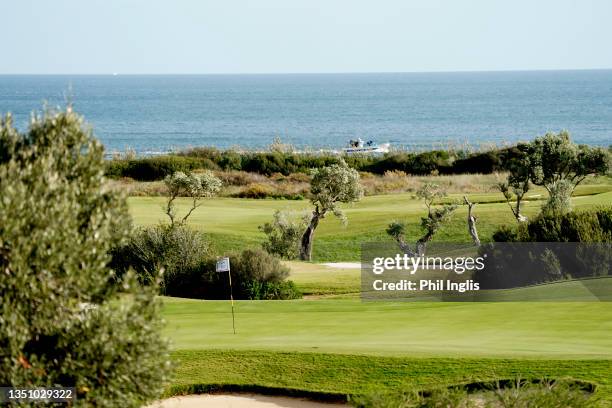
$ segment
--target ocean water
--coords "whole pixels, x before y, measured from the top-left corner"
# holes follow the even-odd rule
[[[120,75],[96,76],[0,76],[0,113],[12,112],[18,128],[25,128],[32,111],[41,109],[45,101],[50,106],[61,106],[71,99],[76,111],[82,113],[109,151],[122,151],[129,147],[141,153],[165,151],[193,146],[240,147],[257,149],[267,147],[276,137],[299,148],[340,148],[350,139],[358,137],[405,148],[415,149],[468,144],[474,146],[529,140],[548,131],[570,130],[576,142],[604,146],[612,144],[612,70],[560,71],[447,73],[241,75],[129,76]]]

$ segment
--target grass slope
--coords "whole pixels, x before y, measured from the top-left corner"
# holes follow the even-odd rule
[[[223,351],[183,350],[172,353],[173,357],[179,364],[174,383],[167,393],[171,395],[187,391],[195,385],[221,384],[248,385],[332,393],[355,394],[412,389],[429,389],[467,383],[500,379],[531,378],[570,378],[595,383],[597,387],[597,393],[608,401],[612,401],[612,360],[545,360],[482,358],[434,358],[388,357],[336,354],[245,351]]]
[[[316,233],[313,256],[315,262],[359,260],[361,242],[389,240],[384,230],[391,221],[400,220],[408,222],[408,236],[417,237],[421,234],[419,230],[420,219],[424,214],[423,204],[407,194],[365,197],[361,202],[345,208],[349,223],[345,226],[331,215],[322,221]],[[264,235],[258,231],[258,226],[271,219],[273,212],[277,209],[297,211],[307,211],[310,204],[306,201],[262,200],[216,198],[204,202],[201,208],[197,209],[190,219],[190,225],[206,232],[218,253],[259,245]],[[506,224],[511,225],[515,222],[506,203],[499,202],[501,194],[470,194],[471,201],[480,203],[475,210],[478,217],[478,229],[482,240],[488,240],[498,225]],[[162,209],[164,197],[131,197],[128,202],[136,224],[151,225],[165,219]],[[466,206],[461,206],[448,224],[435,237],[436,241],[469,242],[469,238],[465,221],[467,214]],[[588,186],[579,187],[577,194],[592,194],[573,198],[575,209],[612,203],[612,192],[605,192],[608,186]],[[524,211],[527,215],[535,216],[542,204],[542,193],[533,193],[532,201],[526,203]],[[189,201],[181,198],[177,203],[179,211],[185,211]],[[449,200],[461,200],[461,195],[452,195]]]

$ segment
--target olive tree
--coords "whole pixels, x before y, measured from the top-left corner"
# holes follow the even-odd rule
[[[457,208],[457,204],[449,204],[439,203],[440,199],[446,196],[446,191],[436,184],[432,183],[425,183],[419,189],[416,194],[417,198],[423,201],[427,210],[427,216],[421,218],[421,227],[423,234],[416,242],[414,250],[406,240],[406,225],[401,222],[394,222],[390,224],[386,230],[387,234],[396,240],[401,250],[411,257],[424,254],[427,244],[444,224],[449,220],[452,214]]]
[[[514,216],[520,223],[528,220],[521,212],[523,198],[530,189],[530,184],[544,187],[548,193],[548,199],[542,209],[542,213],[562,214],[571,211],[571,197],[576,187],[590,175],[604,175],[610,170],[610,157],[608,152],[601,148],[577,145],[571,141],[570,135],[566,130],[557,134],[552,133],[536,138],[532,143],[520,143],[517,147],[521,154],[509,162],[507,167],[509,171],[507,181],[498,184],[498,188],[502,193],[511,209]]]
[[[350,203],[359,201],[363,195],[363,189],[360,183],[360,178],[359,174],[356,170],[351,168],[343,161],[340,163],[317,169],[313,171],[310,189],[310,200],[314,207],[310,220],[301,238],[300,255],[300,259],[310,261],[312,254],[312,248],[315,231],[320,221],[329,213],[333,214],[344,222],[346,222],[346,218],[339,205],[341,203]]]
[[[528,158],[530,166],[530,179],[533,184],[542,186],[549,192],[549,199],[543,208],[543,212],[564,214],[571,210],[571,196],[576,188],[588,175],[602,175],[608,173],[610,166],[610,160],[609,155],[604,149],[574,144],[571,140],[570,135],[566,130],[557,134],[548,132],[545,136],[537,138],[529,145]]]
[[[149,284],[156,281],[159,269],[164,271],[158,285],[161,294],[166,294],[169,286],[174,282],[182,279],[183,273],[187,273],[199,264],[209,251],[209,246],[202,233],[190,228],[187,224],[187,220],[205,197],[211,197],[218,193],[223,183],[210,171],[199,174],[179,172],[167,176],[164,180],[168,193],[165,212],[169,219],[169,224],[161,223],[157,225],[138,228],[134,231],[126,244],[115,246],[112,251],[113,259],[112,265],[121,274],[130,268],[137,272],[139,281],[145,284]],[[177,215],[175,200],[180,197],[189,197],[191,202],[189,208],[181,219]]]
[[[183,225],[196,208],[200,207],[202,198],[214,196],[219,192],[222,186],[221,180],[214,175],[210,170],[200,174],[188,173],[178,171],[168,176],[164,180],[169,195],[166,206],[166,213],[170,220],[171,226],[179,225]],[[188,211],[180,220],[176,220],[177,215],[174,203],[177,198],[182,196],[191,198],[192,202]]]
[[[509,173],[506,181],[498,183],[497,187],[502,193],[515,218],[520,223],[525,222],[529,219],[521,213],[522,207],[524,197],[530,189],[530,177],[531,173],[530,160],[528,153],[529,145],[523,144],[519,144],[518,149],[520,155],[509,162],[507,166]]]
[[[110,268],[108,251],[114,243],[125,240],[128,234],[129,216],[125,199],[105,186],[103,148],[78,116],[69,110],[65,112],[49,112],[33,117],[28,131],[23,134],[14,129],[10,115],[0,120],[0,384],[19,387],[52,386],[75,387],[77,394],[73,406],[138,407],[157,397],[168,378],[170,368],[166,342],[162,337],[158,303],[153,289],[139,286],[132,273],[128,273],[117,283]]]
[[[304,214],[300,217],[296,217],[285,211],[276,210],[271,221],[259,226],[259,230],[263,232],[266,236],[266,240],[262,244],[263,249],[270,254],[278,256],[285,259],[294,259],[298,256],[300,247],[300,240],[309,222],[308,214]]]

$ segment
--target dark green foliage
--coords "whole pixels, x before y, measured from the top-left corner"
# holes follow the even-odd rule
[[[238,253],[229,255],[231,268],[234,299],[293,299],[301,297],[300,292],[292,282],[286,280],[289,274],[289,269],[273,256],[262,250],[257,249],[253,250],[248,249]],[[168,295],[179,297],[209,299],[229,299],[229,281],[227,273],[216,273],[216,258],[207,258],[201,260],[199,264],[193,267],[184,269],[173,275],[171,280],[167,282],[166,291]]]
[[[476,408],[477,406],[470,399],[466,390],[458,387],[454,388],[442,389],[433,390],[425,393],[417,390],[391,393],[374,393],[366,395],[360,395],[352,396],[350,400],[352,406],[359,408],[445,408],[449,407],[456,408]]]
[[[106,175],[116,178],[127,177],[142,181],[159,180],[177,171],[186,172],[197,169],[206,169],[239,170],[266,175],[281,174],[286,176],[292,173],[309,173],[312,169],[325,167],[345,161],[348,166],[357,170],[380,174],[390,171],[400,171],[414,175],[426,175],[434,173],[447,174],[479,173],[488,174],[497,171],[507,170],[510,162],[522,153],[516,147],[499,149],[469,154],[462,151],[458,152],[440,150],[428,151],[420,153],[402,152],[389,153],[382,156],[368,155],[358,155],[340,156],[328,153],[302,153],[278,151],[264,152],[238,152],[234,150],[220,150],[202,147],[170,155],[136,159],[118,159],[108,161]]]
[[[13,129],[10,118],[2,120],[0,128],[0,272],[0,385],[21,387],[46,386],[74,386],[78,394],[74,406],[120,407],[139,407],[158,396],[168,378],[169,370],[166,342],[161,338],[161,325],[155,291],[139,286],[131,273],[116,281],[108,264],[110,247],[127,239],[129,217],[125,200],[104,188],[104,165],[102,145],[92,137],[80,117],[68,111],[64,113],[47,113],[34,119],[27,133],[22,135]]]
[[[493,234],[492,238],[494,242],[518,242],[518,235],[517,230],[506,225],[502,225]]]
[[[141,282],[150,284],[156,275],[152,272],[163,268],[164,272],[159,286],[162,293],[170,296],[206,299],[227,299],[229,292],[227,273],[219,273],[215,271],[216,259],[210,256],[208,245],[201,233],[186,226],[160,225],[136,230],[127,244],[112,249],[113,260],[111,264],[121,277],[130,267],[136,271]],[[240,253],[230,255],[234,293],[235,299],[291,299],[302,296],[292,282],[286,281],[289,271],[278,259],[262,250],[246,250]]]
[[[303,296],[293,281],[272,282],[272,281],[261,282],[257,280],[252,280],[246,287],[247,297],[248,299],[261,300],[270,300],[281,299],[283,300],[298,299]]]
[[[301,218],[292,216],[286,212],[282,212],[278,210],[274,214],[272,222],[268,222],[258,227],[263,232],[266,236],[266,240],[262,244],[263,249],[269,253],[284,259],[295,259],[299,256],[300,242],[302,235],[308,224],[308,215],[304,214]]]
[[[446,151],[441,151],[430,151],[417,154],[412,161],[411,166],[408,170],[407,173],[415,175],[426,175],[431,174],[434,172],[447,173],[450,166],[450,154]]]
[[[612,207],[603,207],[592,210],[573,212],[561,215],[548,214],[539,216],[525,225],[521,225],[512,230],[505,226],[501,227],[493,236],[494,241],[499,242],[606,242],[612,241]]]
[[[500,170],[502,163],[499,155],[494,152],[487,152],[482,154],[470,156],[466,158],[457,160],[454,162],[452,167],[453,173],[457,173],[462,174],[462,173],[487,174]]]
[[[379,174],[383,174],[387,171],[401,170],[408,174],[419,175],[427,175],[433,172],[448,173],[452,173],[450,155],[447,151],[434,150],[416,154],[414,153],[391,153],[386,155],[381,158],[370,158],[371,162],[359,163],[355,167],[359,170],[366,171]],[[347,162],[350,166],[353,163]]]
[[[549,192],[549,199],[541,211],[546,214],[564,214],[571,211],[571,196],[576,186],[582,182],[588,175],[604,175],[610,170],[610,156],[604,149],[582,145],[577,145],[573,143],[567,130],[557,134],[549,133],[536,139],[528,145],[527,153],[530,175],[530,181],[537,185],[543,186]]]
[[[507,288],[547,282],[552,282],[564,279],[606,276],[611,273],[612,252],[610,252],[610,243],[612,239],[612,206],[586,211],[568,213],[562,215],[544,214],[526,223],[521,223],[515,228],[501,227],[493,234],[494,242],[504,243],[499,245],[487,244],[483,248],[495,255],[486,259],[484,270],[476,271],[474,278],[485,288]],[[564,245],[555,243],[572,243],[584,243],[580,245]],[[526,242],[533,243],[527,247]],[[506,272],[513,270],[512,275]]]
[[[160,286],[161,293],[165,293],[175,280],[180,279],[184,273],[198,267],[200,263],[208,254],[209,247],[201,232],[192,229],[184,225],[167,225],[161,224],[156,226],[140,228],[134,231],[129,241],[124,245],[114,248],[111,253],[113,257],[111,265],[121,276],[130,268],[136,271],[141,282],[149,284],[156,278],[156,271],[164,270]]]
[[[115,178],[127,177],[141,181],[149,181],[160,180],[177,172],[188,172],[197,169],[209,169],[213,170],[219,167],[208,158],[195,158],[179,156],[167,155],[166,156],[152,157],[125,160],[121,159],[111,160],[106,163],[106,175]]]
[[[267,295],[273,293],[273,285],[283,283],[289,275],[289,268],[283,265],[278,259],[264,251],[259,249],[247,249],[238,254],[234,254],[230,255],[231,272],[235,298],[240,299],[264,299],[256,296]],[[222,273],[209,272],[209,274],[214,273],[213,277],[216,278],[210,283],[220,283],[225,287],[226,274]],[[291,291],[292,287],[286,287],[278,291],[279,295],[288,296],[285,298],[294,298],[300,295]],[[221,295],[221,298],[226,298],[227,291],[222,291],[215,295]]]
[[[557,408],[561,407],[584,408],[603,406],[600,399],[594,396],[580,384],[564,381],[543,380],[535,381],[515,380],[517,381],[501,381],[482,385],[484,389],[472,390],[463,386],[436,389],[429,391],[421,391],[415,390],[391,393],[376,393],[351,397],[352,405],[359,408],[477,408],[483,407],[488,408]]]

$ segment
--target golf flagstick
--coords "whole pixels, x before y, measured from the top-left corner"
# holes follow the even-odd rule
[[[232,287],[231,272],[229,268],[228,267],[228,272],[230,291],[231,308],[232,314],[232,321],[233,333],[236,334],[235,326],[234,307],[233,291]]]
[[[216,267],[216,272],[227,272],[229,281],[230,291],[230,296],[232,316],[232,321],[233,333],[236,334],[235,325],[234,301],[233,296],[233,291],[231,278],[231,274],[230,261],[228,257],[224,257],[217,260]]]

